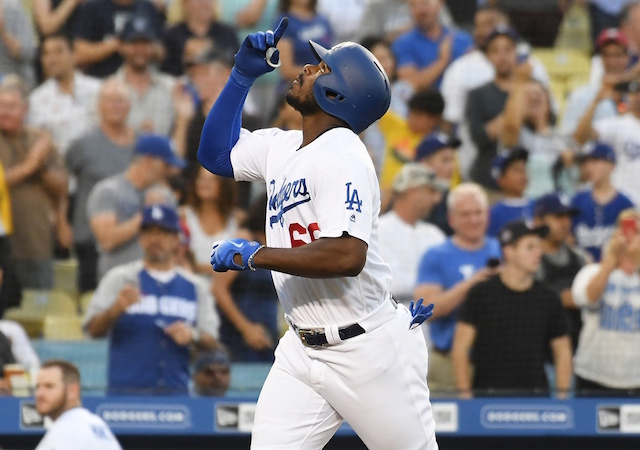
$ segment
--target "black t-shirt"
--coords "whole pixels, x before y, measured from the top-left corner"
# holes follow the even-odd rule
[[[184,22],[176,25],[167,30],[164,37],[164,44],[166,51],[166,56],[161,66],[161,70],[166,73],[176,76],[180,76],[184,73],[183,66],[183,58],[185,46],[188,39],[195,36]],[[232,60],[239,47],[238,37],[234,28],[223,23],[213,22],[207,33],[207,37],[213,42],[213,49]]]
[[[162,18],[152,3],[147,0],[134,0],[128,5],[117,4],[112,0],[93,0],[85,3],[82,8],[75,34],[75,38],[94,42],[101,42],[110,37],[117,36],[121,31],[126,21],[132,16],[145,17],[152,23],[158,40],[162,38]],[[85,73],[94,77],[103,78],[115,73],[122,63],[122,59],[118,52],[101,61],[93,64],[85,69]]]
[[[475,375],[473,388],[481,393],[493,390],[500,390],[504,393],[523,394],[536,392],[540,393],[548,390],[548,384],[544,369],[545,356],[552,340],[567,334],[568,330],[560,298],[553,292],[537,281],[526,291],[514,291],[505,286],[498,275],[473,287],[469,292],[461,308],[458,320],[472,325],[477,330],[472,352],[472,360],[475,365]]]

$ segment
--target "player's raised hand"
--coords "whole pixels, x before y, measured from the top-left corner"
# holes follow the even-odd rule
[[[423,298],[420,298],[414,307],[413,299],[410,304],[409,309],[412,315],[412,319],[410,323],[409,328],[411,330],[421,325],[425,321],[433,315],[434,304],[432,303],[427,306],[423,305]]]
[[[280,64],[279,57],[279,52],[276,48],[278,42],[284,33],[288,25],[288,18],[284,16],[278,25],[275,31],[270,31],[253,33],[248,35],[243,42],[238,52],[235,56],[235,68],[244,75],[251,78],[257,78],[262,75],[272,71]]]
[[[214,243],[211,255],[211,264],[214,270],[218,272],[225,272],[228,270],[235,270],[240,271],[248,268],[247,262],[249,258],[261,248],[261,244],[256,241],[249,241],[245,239],[238,239],[234,239],[218,241]]]

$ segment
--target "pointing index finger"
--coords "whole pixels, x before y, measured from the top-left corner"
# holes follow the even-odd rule
[[[289,21],[288,17],[283,17],[279,23],[275,31],[274,32],[274,44],[277,44],[280,39],[284,33],[288,25],[288,21]]]

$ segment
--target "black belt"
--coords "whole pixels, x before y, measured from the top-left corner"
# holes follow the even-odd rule
[[[307,329],[296,329],[297,332],[303,344],[310,347],[316,347],[328,344],[328,341],[324,332]],[[341,340],[346,340],[365,333],[365,330],[357,323],[348,326],[339,328],[338,333]]]

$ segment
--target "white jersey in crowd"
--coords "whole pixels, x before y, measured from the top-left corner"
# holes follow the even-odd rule
[[[290,249],[323,237],[341,237],[345,232],[368,243],[365,267],[358,276],[329,279],[310,279],[272,271],[275,287],[286,314],[299,326],[309,327],[350,324],[371,312],[384,301],[388,301],[391,279],[390,267],[381,260],[378,248],[378,217],[380,210],[379,186],[374,167],[365,147],[356,134],[345,128],[335,128],[325,132],[304,148],[300,148],[302,141],[302,132],[265,129],[251,133],[243,129],[230,155],[236,181],[266,181],[268,198],[266,228],[267,246]]]
[[[98,416],[81,407],[77,407],[64,412],[53,424],[36,448],[36,450],[122,450],[120,445],[115,437],[105,422]]]
[[[572,292],[575,303],[582,308],[582,316],[583,324],[576,353],[574,367],[575,373],[583,378],[611,388],[623,389],[640,387],[640,344],[640,276],[636,273],[628,274],[617,268],[610,275],[603,296],[594,304],[588,304],[586,290],[589,283],[596,275],[600,269],[600,264],[589,264],[581,269],[575,277],[572,288]]]
[[[398,302],[407,303],[413,299],[413,295],[416,285],[419,262],[426,251],[433,246],[443,243],[446,239],[445,234],[437,227],[432,224],[420,221],[413,225],[406,223],[393,211],[381,215],[379,222],[379,239],[380,253],[383,259],[391,268],[393,275],[391,287],[391,293]]]
[[[596,121],[593,126],[598,135],[598,139],[608,144],[614,148],[616,155],[616,166],[612,175],[612,182],[617,189],[628,196],[636,206],[640,203],[640,182],[637,177],[640,172],[640,120],[630,112],[624,115]]]

